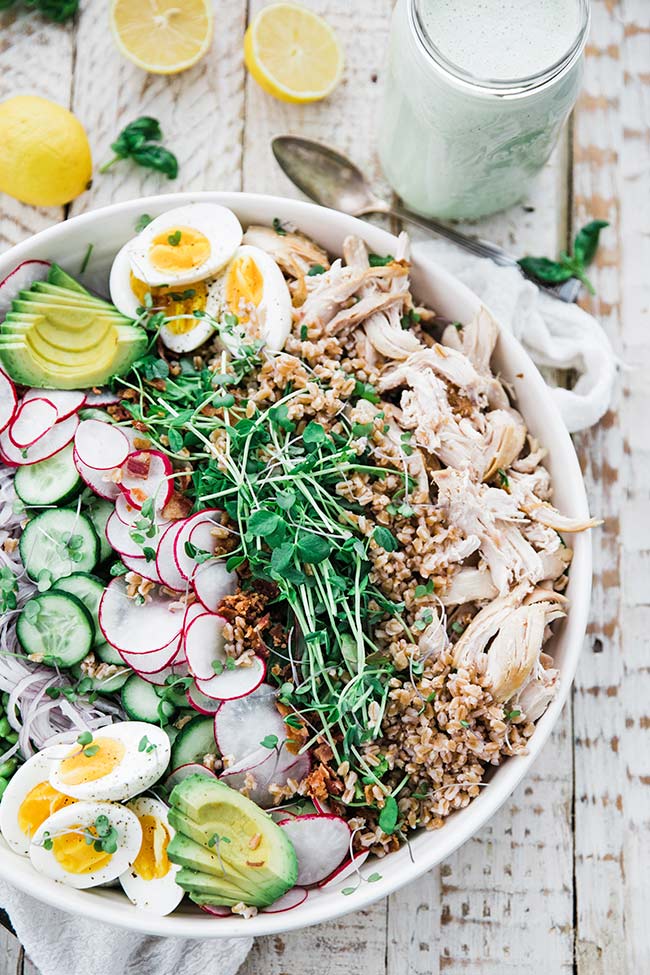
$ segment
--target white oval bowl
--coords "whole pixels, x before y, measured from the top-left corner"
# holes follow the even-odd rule
[[[406,847],[362,868],[365,876],[377,871],[382,878],[374,883],[363,883],[353,895],[343,895],[339,889],[311,891],[306,901],[288,913],[260,914],[251,919],[210,917],[188,904],[167,917],[157,917],[134,908],[122,893],[111,889],[77,891],[40,875],[0,838],[0,876],[45,903],[72,913],[153,935],[204,938],[276,934],[327,921],[360,909],[402,887],[441,862],[480,829],[501,806],[528,771],[550,735],[570,691],[586,629],[591,586],[591,541],[587,533],[572,537],[574,554],[567,591],[570,601],[569,614],[554,633],[551,650],[561,675],[558,693],[536,727],[526,755],[509,758],[491,774],[489,785],[464,809],[452,814],[439,831],[417,833],[411,842],[412,860]],[[0,256],[0,281],[21,261],[31,258],[55,260],[74,275],[78,273],[89,244],[95,245],[83,282],[106,295],[110,263],[121,246],[134,234],[135,221],[144,212],[155,216],[175,206],[202,201],[231,207],[245,227],[253,222],[270,225],[275,217],[292,223],[335,255],[340,255],[344,238],[351,233],[362,237],[374,253],[390,253],[396,247],[396,238],[382,229],[344,214],[299,201],[257,194],[201,192],[172,194],[129,201],[87,213],[43,231]],[[586,518],[588,507],[583,480],[573,445],[542,377],[519,343],[508,332],[502,331],[493,360],[499,372],[514,388],[519,408],[532,434],[549,450],[546,462],[552,478],[555,504],[566,516]],[[481,305],[476,295],[433,261],[416,259],[412,271],[413,289],[419,300],[451,320],[469,321]]]

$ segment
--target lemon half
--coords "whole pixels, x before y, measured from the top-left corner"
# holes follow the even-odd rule
[[[119,49],[123,55],[145,71],[160,74],[175,74],[193,66],[207,51],[212,41],[213,23],[212,0],[112,0],[110,15],[111,26]]]
[[[253,77],[264,90],[279,99],[294,103],[304,103],[323,99],[331,93],[340,81],[344,62],[342,50],[335,33],[322,17],[295,3],[279,2],[263,8],[252,21],[245,35],[244,52],[246,66]]]
[[[91,152],[85,130],[77,118],[63,106],[42,97],[23,95],[10,98],[0,104],[0,190],[22,202],[37,206],[61,206],[73,200],[87,188],[91,180],[92,166]]]

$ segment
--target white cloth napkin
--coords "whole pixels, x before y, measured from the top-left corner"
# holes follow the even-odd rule
[[[50,907],[0,881],[0,903],[9,914],[17,936],[27,955],[42,975],[205,975],[211,973],[234,975],[245,959],[252,945],[252,938],[205,940],[151,937],[71,915]]]
[[[520,275],[516,269],[500,267],[487,259],[474,257],[442,239],[414,245],[414,255],[433,259],[456,276],[480,297],[502,326],[513,332],[538,366],[575,370],[579,376],[572,390],[552,386],[552,394],[569,431],[574,432],[596,424],[609,407],[616,371],[616,359],[608,338],[596,319],[574,304],[566,304],[545,294]]]

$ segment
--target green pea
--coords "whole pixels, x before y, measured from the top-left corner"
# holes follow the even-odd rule
[[[3,778],[0,778],[0,798],[1,798],[8,785],[9,784],[7,780]]]
[[[9,778],[15,771],[17,767],[17,762],[16,758],[12,757],[0,765],[0,778]]]
[[[12,730],[4,736],[5,740],[11,744],[15,744],[18,740],[18,732]]]
[[[11,732],[12,729],[7,717],[2,717],[0,720],[0,738],[5,738],[7,734]]]

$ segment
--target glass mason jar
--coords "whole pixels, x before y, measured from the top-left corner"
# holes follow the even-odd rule
[[[422,214],[450,219],[479,217],[505,208],[522,199],[532,178],[546,162],[576,101],[582,77],[583,56],[590,20],[589,0],[535,0],[548,15],[545,26],[526,0],[510,0],[509,17],[504,21],[505,0],[399,0],[393,16],[379,136],[380,159],[387,178],[406,205]],[[524,77],[500,77],[513,68],[530,72]],[[461,63],[470,64],[479,75],[471,74]],[[560,26],[561,30],[543,30],[551,23]],[[492,73],[481,78],[481,69]]]

